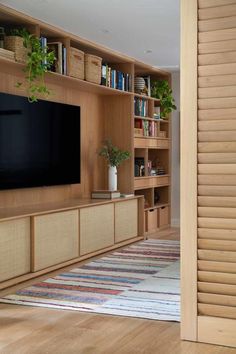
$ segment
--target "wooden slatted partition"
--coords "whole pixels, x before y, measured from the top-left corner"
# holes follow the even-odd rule
[[[181,293],[182,299],[181,306],[181,335],[182,339],[236,347],[236,0],[181,0]]]
[[[198,241],[197,245],[198,263],[197,269],[198,285],[197,307],[198,313],[198,329],[197,340],[236,346],[236,336],[232,339],[227,323],[236,330],[236,0],[198,0],[198,11]],[[214,322],[214,330],[218,322],[219,335],[212,331]],[[223,334],[220,330],[224,328]]]

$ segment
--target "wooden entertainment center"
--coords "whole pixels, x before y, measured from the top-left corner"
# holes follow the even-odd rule
[[[46,76],[46,84],[52,92],[48,99],[52,101],[66,103],[80,106],[81,114],[81,184],[0,191],[0,289],[92,256],[144,238],[144,218],[146,222],[145,231],[149,233],[170,225],[170,192],[171,178],[170,163],[171,133],[171,117],[166,121],[159,121],[159,130],[166,132],[164,137],[148,137],[134,135],[135,120],[153,121],[154,107],[161,104],[158,99],[134,93],[134,77],[140,75],[149,75],[154,79],[167,79],[171,85],[171,77],[170,73],[143,63],[139,61],[49,25],[4,6],[0,4],[0,18],[2,25],[19,25],[26,28],[37,36],[43,35],[52,40],[60,40],[68,50],[71,46],[85,52],[99,56],[112,67],[131,75],[132,79],[131,91],[123,91],[85,81],[65,75],[50,72]],[[131,158],[123,163],[118,169],[118,188],[123,193],[135,193],[135,197],[112,200],[89,200],[92,189],[107,189],[107,167],[103,159],[96,154],[105,138],[111,138],[113,144],[131,152]],[[25,87],[17,88],[16,83],[24,78],[23,64],[0,57],[0,92],[26,96]],[[155,176],[148,175],[148,160],[157,157],[165,168],[165,175]],[[136,116],[134,110],[134,97],[139,97],[147,101],[149,112],[145,117]],[[141,177],[134,177],[134,158],[141,156],[145,160],[145,175]],[[159,200],[155,203],[155,195],[158,191]],[[145,198],[145,207],[143,200],[142,194]],[[70,238],[64,236],[69,234]]]

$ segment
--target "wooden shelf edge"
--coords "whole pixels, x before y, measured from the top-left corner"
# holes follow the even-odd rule
[[[161,204],[157,204],[152,207],[144,208],[144,211],[148,211],[149,210],[161,208],[167,206],[171,205],[168,203],[159,203]]]
[[[102,95],[127,95],[131,97],[132,97],[133,93],[128,91],[124,91],[97,84],[76,78],[72,77],[68,75],[63,75],[58,73],[52,72],[48,72],[45,76],[45,80],[50,82],[51,81],[54,83],[60,83],[60,85],[64,82],[75,88],[84,92],[91,92],[96,93]],[[8,71],[10,67],[16,69],[20,71],[24,68],[24,64],[5,58],[0,56],[0,64],[4,65],[4,64],[8,66]],[[19,93],[20,95],[20,90]]]
[[[134,119],[139,119],[152,121],[156,122],[165,123],[169,123],[169,122],[168,120],[158,119],[153,118],[149,117],[134,115]]]
[[[153,137],[139,136],[134,136],[134,139],[151,139],[160,140],[164,140],[168,141],[171,139],[167,138],[157,137]]]
[[[150,176],[146,176],[134,177],[134,180],[138,180],[142,178],[142,179],[145,178],[143,179],[154,178],[167,177],[171,176],[168,174],[162,174],[164,175]]]
[[[136,97],[140,98],[154,101],[160,103],[160,99],[155,98],[150,96],[146,96],[141,94],[135,93],[133,93],[135,97]]]

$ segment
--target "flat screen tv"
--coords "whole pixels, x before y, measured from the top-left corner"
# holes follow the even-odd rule
[[[80,107],[76,106],[46,101],[41,100],[36,103],[29,103],[27,98],[10,94],[0,93],[0,189],[8,189],[80,183]]]

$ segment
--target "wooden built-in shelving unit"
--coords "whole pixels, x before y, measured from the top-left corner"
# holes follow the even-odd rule
[[[0,4],[0,20],[2,26],[18,27],[24,27],[37,36],[45,36],[51,40],[62,41],[66,48],[75,47],[87,53],[100,56],[104,62],[115,68],[131,75],[132,83],[130,91],[124,91],[96,84],[65,75],[49,72],[46,76],[46,84],[52,93],[47,99],[54,101],[81,106],[81,184],[0,191],[0,208],[7,208],[8,212],[11,208],[16,209],[33,205],[72,200],[76,198],[89,198],[93,189],[107,189],[107,168],[103,159],[98,156],[97,152],[105,138],[111,138],[113,143],[121,148],[131,152],[131,158],[118,168],[118,188],[123,193],[148,194],[150,203],[145,209],[164,207],[160,197],[160,204],[154,204],[154,191],[161,188],[166,190],[161,195],[165,194],[164,205],[170,206],[170,163],[171,121],[158,121],[158,129],[166,131],[167,138],[159,137],[134,136],[135,119],[140,119],[154,122],[153,115],[154,106],[160,105],[160,101],[155,98],[145,96],[134,92],[134,77],[140,75],[150,75],[152,79],[166,79],[170,82],[171,78],[168,72],[149,65],[100,45],[94,43],[4,6]],[[23,84],[21,88],[16,88],[16,82],[24,80],[23,64],[0,57],[0,91],[8,93],[26,96],[26,89]],[[146,161],[155,155],[165,162],[166,175],[162,176],[148,176],[146,165],[142,188],[140,185],[141,178],[134,178],[134,158],[138,148],[144,151]],[[147,117],[139,117],[134,115],[134,97],[142,98],[148,101],[149,113]],[[170,215],[168,211],[168,224],[170,219]]]
[[[160,100],[147,96],[142,95],[135,93],[135,97],[141,98],[148,101],[148,111],[147,116],[134,114],[134,121],[139,120],[145,121],[149,124],[153,122],[157,125],[157,136],[147,136],[134,133],[134,157],[143,158],[145,167],[144,170],[144,175],[139,177],[134,177],[134,186],[135,194],[140,195],[140,194],[144,195],[145,201],[145,211],[144,209],[146,225],[145,228],[147,233],[151,233],[170,225],[171,216],[170,214],[171,194],[170,190],[171,186],[171,114],[166,120],[160,119],[155,119],[153,115],[155,106],[160,106]],[[159,79],[166,79],[171,86],[171,78],[170,74],[166,73],[163,75],[159,76],[158,72],[151,70],[146,66],[146,68],[142,67],[142,63],[137,66],[135,64],[135,75],[150,76],[152,80]],[[164,173],[159,175],[150,175],[150,171],[148,171],[148,162],[151,161],[155,164],[158,161],[160,165],[164,168]],[[160,131],[164,131],[165,137],[161,136],[158,136]]]

